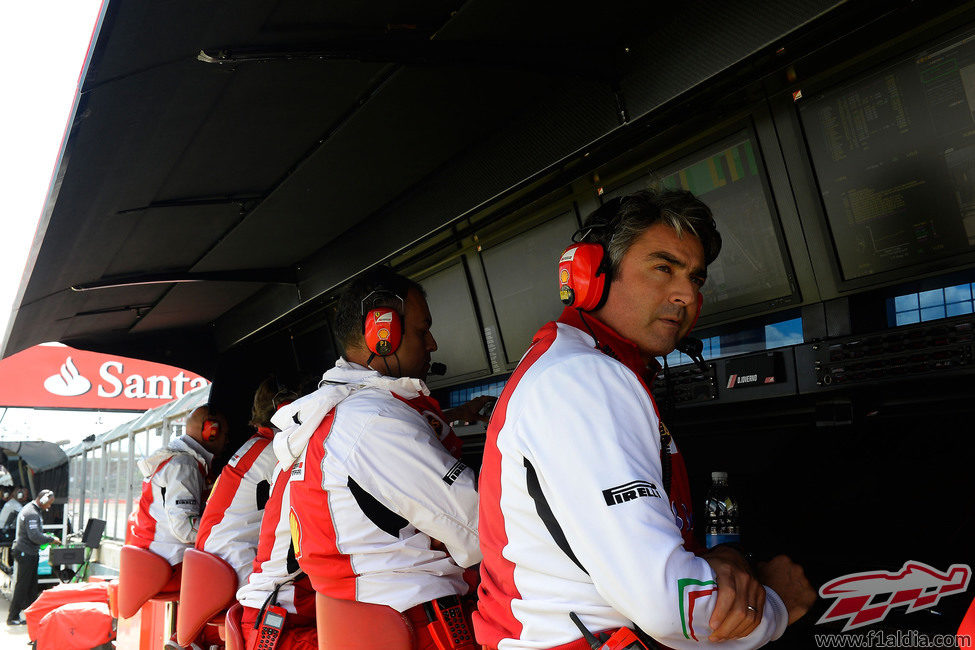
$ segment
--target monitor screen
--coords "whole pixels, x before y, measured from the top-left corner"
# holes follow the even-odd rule
[[[579,227],[574,211],[570,209],[542,224],[503,242],[482,251],[482,259],[499,325],[505,360],[508,365],[516,364],[531,344],[534,335],[542,325],[558,317],[563,307],[558,295],[558,260],[564,248],[571,243],[571,236]]]
[[[975,36],[969,35],[921,51],[799,102],[799,112],[843,279],[850,280],[970,252],[975,243]]]
[[[705,300],[702,315],[710,315],[738,308],[757,305],[768,306],[773,301],[793,297],[794,291],[790,278],[791,267],[782,242],[773,210],[765,169],[753,138],[748,131],[741,131],[709,146],[604,194],[604,200],[648,188],[686,189],[710,206],[722,238],[722,250],[716,261],[708,267],[708,278],[703,290]]]
[[[477,375],[488,374],[490,368],[482,341],[481,329],[463,263],[458,263],[421,280],[422,285],[427,293],[427,299],[433,322],[431,331],[438,345],[438,350],[432,353],[432,361],[446,364],[446,376],[431,376],[428,381],[432,385],[439,385]]]

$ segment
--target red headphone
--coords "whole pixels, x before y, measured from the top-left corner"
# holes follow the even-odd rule
[[[617,197],[608,201],[595,210],[587,219],[589,225],[587,230],[579,230],[573,236],[574,243],[564,250],[559,261],[559,275],[560,297],[563,304],[585,311],[593,311],[601,308],[608,296],[608,290],[611,279],[611,266],[604,246],[601,242],[585,241],[594,231],[609,230],[616,221],[622,201],[622,197]]]
[[[606,255],[604,247],[597,243],[580,242],[570,245],[562,254],[559,261],[559,274],[560,300],[566,305],[575,307],[583,311],[594,311],[603,305],[608,296],[610,268],[604,262]]]
[[[384,306],[366,308],[366,302],[373,296],[377,294],[384,294],[372,299],[372,304],[392,296],[403,306],[403,299],[398,295],[382,288],[378,288],[363,299],[362,306],[364,319],[363,332],[366,345],[372,354],[382,357],[390,356],[396,352],[401,342],[403,333],[402,317],[398,311],[393,308]]]
[[[202,431],[203,440],[207,442],[214,442],[220,434],[220,427],[219,422],[215,419],[209,417],[204,420]]]

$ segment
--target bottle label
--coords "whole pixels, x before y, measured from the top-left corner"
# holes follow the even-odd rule
[[[706,547],[709,549],[721,544],[730,543],[740,543],[740,534],[706,534]]]

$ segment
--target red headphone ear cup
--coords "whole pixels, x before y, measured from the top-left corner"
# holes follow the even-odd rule
[[[219,423],[215,420],[208,419],[204,421],[202,436],[205,441],[210,442],[215,441],[219,434]]]
[[[604,302],[606,290],[606,274],[602,266],[605,250],[601,245],[592,243],[577,243],[565,249],[559,261],[560,300],[565,304],[586,311],[594,310]]]
[[[373,308],[367,312],[364,325],[364,337],[367,347],[372,353],[382,357],[394,354],[399,347],[402,337],[402,325],[400,316],[395,310],[388,308]]]

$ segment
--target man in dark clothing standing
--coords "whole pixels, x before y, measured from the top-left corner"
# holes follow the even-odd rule
[[[55,536],[44,534],[42,512],[50,509],[55,500],[54,492],[45,489],[38,494],[37,498],[24,506],[17,517],[16,538],[13,547],[15,561],[14,588],[7,621],[7,625],[21,625],[25,623],[20,612],[30,605],[39,595],[37,576],[40,546],[47,543],[61,544],[60,539]]]

